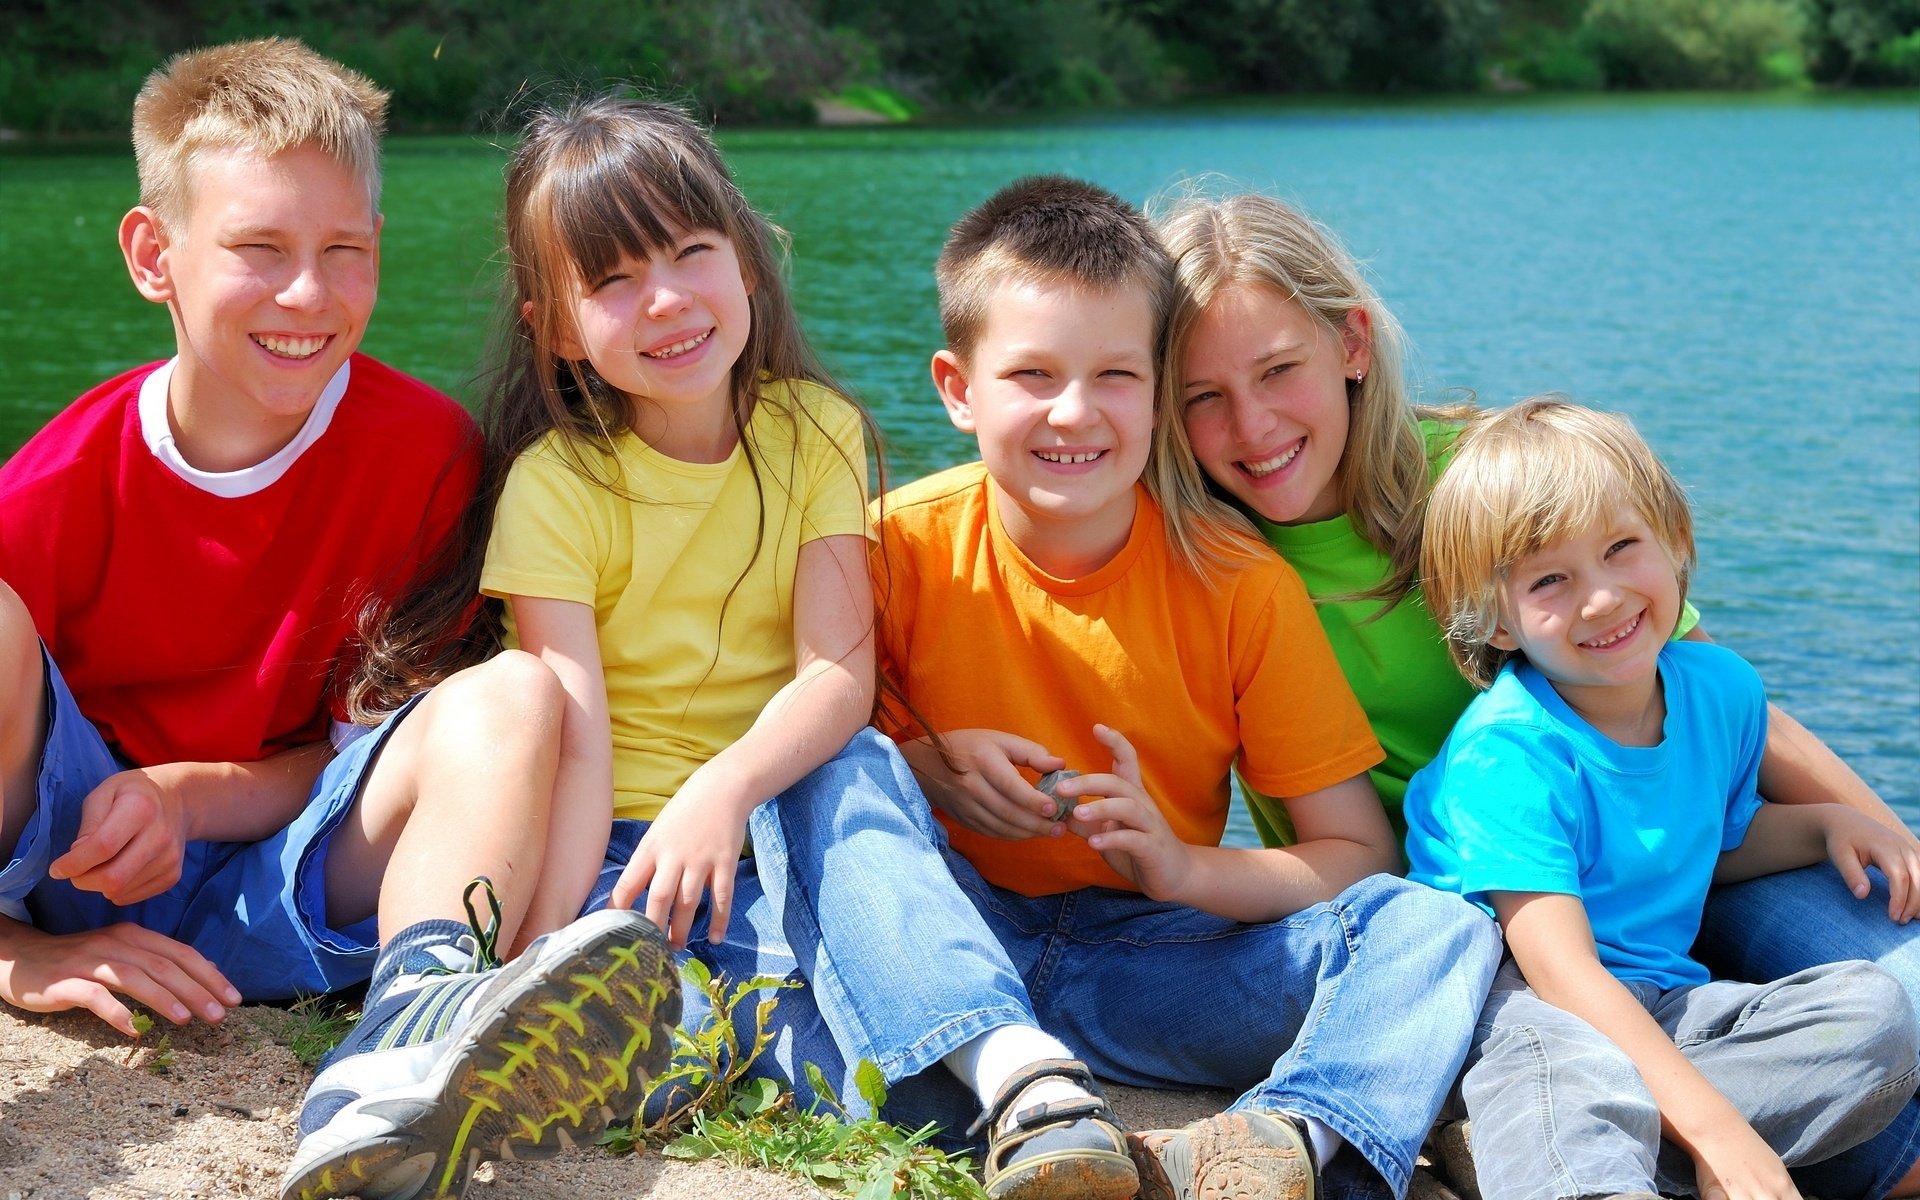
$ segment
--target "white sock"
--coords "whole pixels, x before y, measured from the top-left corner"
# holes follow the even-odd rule
[[[1041,1059],[1072,1059],[1074,1054],[1059,1040],[1033,1026],[1010,1024],[994,1027],[946,1055],[942,1061],[978,1097],[983,1110],[991,1105],[1005,1083],[1021,1070]],[[1066,1079],[1053,1077],[1036,1082],[1023,1093],[1016,1109],[1057,1101],[1087,1098],[1091,1094]],[[1002,1128],[1010,1128],[1016,1111],[1008,1110]]]
[[[1287,1112],[1282,1113],[1306,1130],[1317,1165],[1323,1169],[1344,1144],[1344,1140],[1324,1122],[1317,1118],[1306,1115]]]

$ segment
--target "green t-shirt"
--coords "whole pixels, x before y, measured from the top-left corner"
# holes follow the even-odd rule
[[[1367,541],[1346,514],[1324,521],[1285,527],[1254,518],[1263,535],[1298,572],[1316,603],[1324,632],[1387,757],[1370,774],[1397,835],[1406,836],[1401,806],[1410,777],[1433,758],[1475,691],[1453,665],[1438,625],[1418,588],[1376,619],[1370,619],[1387,607],[1383,600],[1328,600],[1361,592],[1378,585],[1390,571],[1390,557]],[[1292,842],[1292,826],[1277,803],[1247,793],[1253,822],[1266,845]],[[1440,421],[1420,422],[1436,479],[1448,460],[1458,427]],[[1699,616],[1690,604],[1684,607],[1676,637],[1694,627]]]

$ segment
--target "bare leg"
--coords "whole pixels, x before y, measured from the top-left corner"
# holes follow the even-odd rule
[[[46,729],[45,672],[39,642],[26,606],[12,590],[0,582],[0,866],[8,860],[36,806],[38,763]]]
[[[560,717],[564,695],[555,675],[533,655],[510,651],[442,682],[397,728],[370,771],[363,793],[333,841],[326,870],[329,922],[341,928],[376,912],[382,943],[414,923],[431,919],[466,920],[460,899],[467,883],[480,874],[489,877],[502,903],[499,945],[510,946],[538,891],[559,749]]]

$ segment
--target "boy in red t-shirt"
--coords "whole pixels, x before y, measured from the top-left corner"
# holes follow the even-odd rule
[[[136,289],[170,311],[178,355],[102,383],[57,417],[0,470],[0,968],[0,1000],[39,1012],[84,1007],[131,1036],[131,1000],[176,1023],[220,1019],[240,1001],[327,991],[373,977],[364,1019],[309,1100],[341,1184],[369,1195],[397,1194],[432,1152],[436,1195],[458,1190],[480,1158],[547,1154],[636,1106],[646,1078],[663,1065],[677,1009],[676,983],[660,933],[635,913],[599,912],[539,939],[524,918],[559,881],[541,881],[563,692],[538,658],[510,653],[455,677],[368,731],[349,725],[331,694],[363,611],[391,598],[447,548],[476,477],[477,440],[468,417],[445,396],[355,352],[375,302],[379,245],[379,141],[387,97],[366,79],[290,41],[268,39],[180,55],[146,81],[133,112],[142,201],[122,221],[119,241]],[[575,1032],[510,1050],[507,1028],[558,1022]],[[564,1052],[586,1043],[621,1081],[612,1086]],[[640,985],[578,990],[586,974]],[[413,1111],[403,1131],[368,1109]],[[473,916],[482,882],[491,920]]]

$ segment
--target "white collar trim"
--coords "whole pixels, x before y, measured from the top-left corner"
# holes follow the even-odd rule
[[[350,380],[350,361],[344,362],[326,386],[296,437],[271,457],[255,465],[229,472],[208,472],[192,466],[179,454],[168,415],[168,389],[178,357],[161,365],[142,382],[138,402],[141,431],[147,447],[163,465],[192,486],[221,498],[237,498],[255,494],[277,482],[301,455],[325,433]]]

